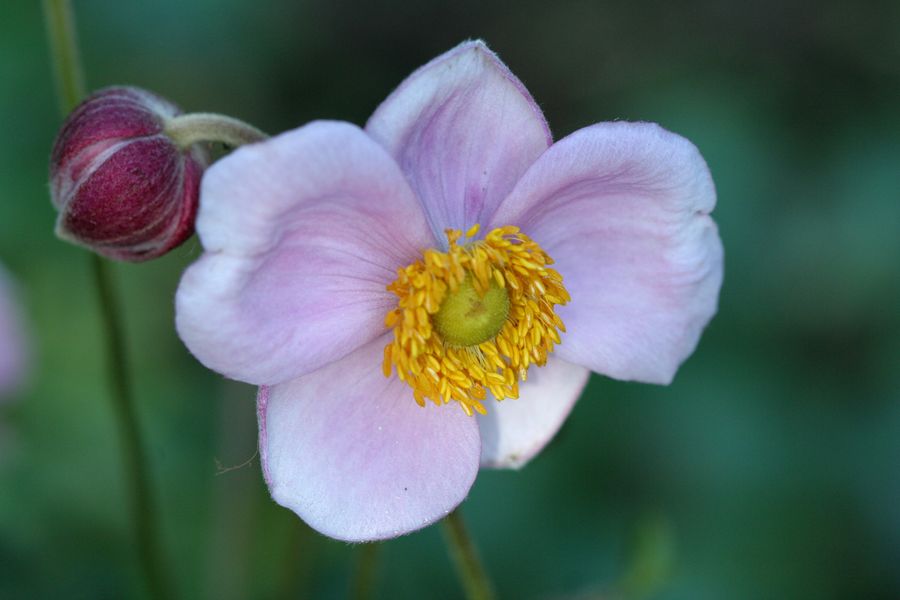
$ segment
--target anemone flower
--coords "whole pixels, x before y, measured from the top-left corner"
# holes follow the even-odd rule
[[[178,332],[200,362],[228,377],[257,385],[261,462],[272,497],[325,535],[353,542],[388,538],[421,528],[445,516],[465,498],[480,467],[517,468],[533,457],[557,432],[593,371],[613,378],[665,384],[696,346],[700,333],[715,312],[722,274],[722,248],[711,213],[716,200],[706,162],[690,142],[653,124],[616,122],[591,125],[554,143],[542,113],[523,85],[481,41],[462,44],[416,71],[379,106],[363,130],[349,123],[320,121],[238,150],[214,165],[203,178],[197,229],[205,254],[185,272],[176,297]]]
[[[15,300],[12,281],[0,265],[0,400],[10,395],[20,385],[26,370],[27,357],[26,338],[22,322],[22,317],[18,304]]]

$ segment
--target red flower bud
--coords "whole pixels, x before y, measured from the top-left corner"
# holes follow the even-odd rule
[[[57,136],[51,157],[50,173],[52,202],[59,212],[56,231],[59,237],[86,247],[109,258],[128,261],[142,261],[160,256],[183,242],[192,234],[199,194],[199,183],[207,161],[204,151],[196,146],[185,150],[178,147],[164,132],[165,123],[181,112],[175,105],[147,91],[129,87],[115,87],[102,90],[89,97],[70,114]]]

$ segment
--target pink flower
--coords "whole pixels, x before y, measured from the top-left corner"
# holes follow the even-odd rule
[[[546,121],[525,88],[482,42],[463,43],[415,72],[377,109],[364,130],[342,122],[317,122],[237,151],[213,166],[203,179],[197,229],[206,253],[186,271],[177,294],[177,329],[188,347],[205,365],[229,377],[259,385],[258,408],[262,465],[272,496],[322,533],[339,539],[361,541],[398,536],[439,520],[464,499],[480,467],[521,467],[559,430],[592,371],[616,378],[665,384],[691,352],[715,310],[722,276],[722,248],[711,213],[716,195],[706,164],[692,143],[653,124],[614,122],[589,126],[553,144]]]
[[[0,265],[0,400],[10,395],[21,383],[26,371],[28,351],[20,308],[14,296],[13,283]]]

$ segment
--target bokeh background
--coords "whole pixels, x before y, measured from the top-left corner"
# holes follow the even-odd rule
[[[753,599],[889,599],[900,595],[900,2],[699,0],[440,2],[309,0],[220,0],[132,2],[75,1],[89,87],[126,83],[150,88],[191,110],[223,111],[276,133],[319,117],[360,122],[414,68],[466,38],[483,37],[533,92],[558,138],[593,121],[652,120],[695,141],[711,167],[720,194],[716,217],[726,249],[726,277],[719,314],[669,388],[623,383],[596,376],[556,440],[522,472],[482,472],[463,508],[502,598]],[[46,182],[47,158],[59,121],[39,2],[6,0],[0,7],[0,259],[18,279],[34,339],[34,362],[28,386],[0,408],[0,598],[143,598],[128,518],[120,449],[106,388],[97,306],[86,252],[56,240]],[[255,457],[254,391],[204,370],[183,348],[173,329],[173,295],[180,273],[201,251],[195,240],[151,264],[116,266],[142,423],[161,512],[166,557],[183,598],[341,598],[347,595],[360,548],[322,538],[268,498]],[[436,527],[382,544],[377,575],[378,598],[458,598],[462,594]]]

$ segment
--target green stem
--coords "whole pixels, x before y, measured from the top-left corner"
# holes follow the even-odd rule
[[[157,520],[142,437],[135,412],[132,386],[128,374],[127,354],[121,322],[120,310],[114,291],[108,262],[99,256],[91,254],[91,259],[106,337],[106,347],[113,406],[124,451],[124,466],[130,492],[131,511],[135,527],[139,557],[152,597],[163,599],[172,598],[171,589],[164,570],[159,540],[157,536]]]
[[[65,116],[78,104],[85,94],[84,78],[79,55],[73,12],[69,0],[43,0],[43,6],[54,69],[61,112]]]
[[[106,349],[114,412],[123,447],[124,462],[139,558],[149,590],[154,598],[168,599],[173,597],[163,566],[157,532],[156,514],[141,436],[134,407],[134,400],[128,372],[127,355],[119,308],[114,292],[108,262],[96,255],[92,255],[91,260],[106,339]],[[74,108],[85,94],[85,88],[76,39],[74,16],[69,0],[43,0],[43,7],[54,66],[61,110],[64,117]]]
[[[368,600],[374,596],[380,543],[375,542],[362,545],[357,552],[358,557],[351,590],[350,597],[354,600]]]
[[[467,530],[460,508],[457,508],[442,521],[446,541],[452,558],[456,566],[457,572],[467,598],[471,600],[493,600],[495,596],[491,583],[482,564],[475,546]]]
[[[180,148],[185,149],[198,142],[217,142],[233,148],[267,139],[267,135],[253,126],[231,117],[212,113],[190,113],[169,119],[165,125],[165,132]]]

